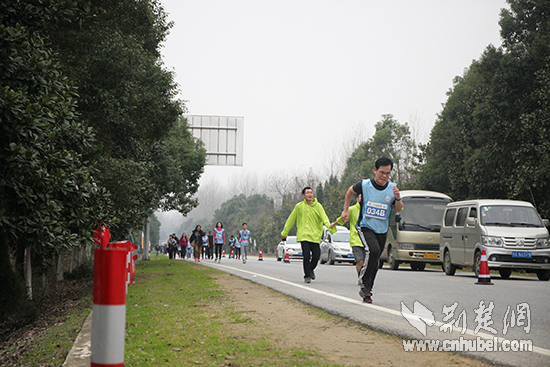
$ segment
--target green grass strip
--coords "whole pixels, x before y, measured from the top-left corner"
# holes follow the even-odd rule
[[[257,336],[252,340],[231,334],[226,324],[254,322],[240,312],[235,312],[224,293],[219,289],[212,275],[221,273],[211,268],[188,262],[172,261],[163,256],[146,262],[140,262],[137,268],[136,283],[131,285],[127,296],[126,323],[125,366],[220,366],[331,366],[316,352],[302,348],[281,349],[275,347],[267,334]]]
[[[229,331],[231,324],[251,325],[255,321],[243,313],[234,310],[226,294],[220,290],[213,276],[223,274],[211,268],[188,262],[172,261],[163,256],[137,264],[135,284],[130,285],[126,301],[126,320],[125,367],[168,366],[339,366],[328,362],[319,352],[302,348],[277,348],[266,331],[244,337]],[[33,340],[28,353],[17,360],[17,366],[61,366],[91,309],[92,303],[92,291],[88,295],[79,300],[79,308],[57,319],[54,326]]]
[[[82,325],[92,309],[93,298],[92,289],[88,295],[78,300],[78,307],[68,314],[57,318],[52,326],[33,340],[29,348],[29,352],[19,358],[17,362],[17,366],[42,366],[47,367],[52,366],[61,366],[64,362],[80,330]]]

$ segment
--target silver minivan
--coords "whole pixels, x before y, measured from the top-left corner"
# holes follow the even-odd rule
[[[324,226],[323,231],[323,237],[320,246],[320,260],[321,264],[328,263],[333,266],[336,262],[340,263],[345,262],[355,264],[355,259],[350,244],[350,232],[346,227],[340,226],[336,226],[337,232],[331,234]]]
[[[548,224],[548,220],[542,220],[533,205],[529,202],[509,200],[471,200],[451,203],[447,204],[440,236],[440,250],[439,254],[446,275],[454,275],[457,268],[467,267],[471,266],[478,277],[482,249],[486,251],[489,269],[498,269],[502,278],[510,277],[512,270],[524,270],[528,272],[535,272],[540,280],[550,280],[550,254]]]

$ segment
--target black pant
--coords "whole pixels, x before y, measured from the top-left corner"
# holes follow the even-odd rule
[[[215,244],[215,258],[217,259],[221,259],[222,254],[222,250],[223,244]]]
[[[311,273],[317,266],[318,262],[320,258],[320,244],[307,241],[302,241],[301,244],[303,256],[303,262],[304,278],[311,278]]]
[[[387,236],[387,233],[382,234],[378,234],[368,228],[361,227],[361,231],[359,231],[359,236],[364,246],[366,254],[365,255],[365,261],[360,271],[359,276],[362,281],[363,286],[368,290],[372,289],[379,266],[380,256],[384,249]]]

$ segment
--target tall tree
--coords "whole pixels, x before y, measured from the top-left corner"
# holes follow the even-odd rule
[[[35,13],[32,5],[23,6],[17,2],[1,2],[0,7],[0,240],[0,283],[6,286],[0,294],[0,318],[4,320],[8,312],[17,312],[19,306],[12,303],[21,300],[17,285],[18,281],[11,267],[9,251],[13,250],[18,255],[24,253],[26,247],[43,258],[50,258],[55,254],[90,239],[93,218],[99,214],[99,205],[94,199],[96,191],[91,178],[93,167],[83,158],[93,144],[94,136],[92,130],[82,122],[77,111],[77,91],[62,71],[54,53],[45,43],[43,35],[29,24],[28,12],[34,15],[34,24],[50,21],[61,14],[54,12],[47,14]],[[16,266],[19,270],[23,262],[20,256],[16,256]]]
[[[341,184],[343,188],[347,188],[362,178],[369,178],[373,176],[373,169],[376,159],[382,156],[387,156],[393,159],[394,163],[394,167],[392,175],[392,180],[396,182],[403,188],[415,181],[412,175],[414,158],[416,150],[416,144],[411,137],[410,130],[407,123],[401,124],[390,114],[382,115],[382,119],[375,124],[376,131],[372,138],[360,145],[352,154],[348,160],[347,164],[341,179]]]
[[[519,117],[510,136],[516,136],[520,143],[512,153],[513,161],[515,165],[515,175],[509,175],[507,182],[510,188],[510,197],[532,201],[538,208],[540,213],[547,218],[550,217],[550,198],[547,194],[549,190],[550,164],[548,158],[550,154],[550,46],[550,3],[542,0],[530,1],[509,0],[510,10],[503,9],[500,22],[503,44],[515,66],[513,72],[517,74],[520,70],[527,73],[528,78],[520,81],[524,88],[522,96],[524,97],[520,104]]]
[[[153,249],[156,244],[160,242],[160,228],[161,224],[159,220],[155,214],[153,214],[150,218],[150,241]]]
[[[205,152],[187,130],[187,126],[180,118],[185,109],[184,103],[175,99],[177,87],[172,74],[164,68],[160,56],[160,48],[171,26],[160,2],[155,0],[98,0],[76,0],[77,10],[61,21],[43,26],[52,44],[59,53],[63,70],[80,89],[79,111],[94,129],[97,135],[94,154],[89,157],[98,162],[100,170],[94,176],[95,182],[109,191],[112,210],[105,213],[105,221],[109,222],[113,238],[125,238],[131,228],[140,228],[147,217],[157,209],[175,209],[186,215],[197,203],[192,197],[205,162]]]
[[[533,201],[544,216],[550,215],[550,200],[546,194],[549,188],[548,179],[549,166],[548,161],[550,132],[548,115],[548,65],[550,53],[550,2],[539,0],[509,0],[510,10],[502,9],[500,22],[503,47],[498,49],[489,45],[479,60],[473,62],[463,76],[455,79],[453,88],[448,92],[448,99],[432,131],[430,143],[425,153],[426,160],[419,178],[419,187],[445,192],[456,200],[471,198],[506,198]]]
[[[259,217],[258,223],[255,228],[255,237],[258,241],[259,248],[266,253],[270,252],[272,253],[276,251],[277,246],[280,241],[280,234],[289,215],[296,204],[296,201],[292,199],[293,195],[289,194],[283,198],[281,207],[276,211],[272,213],[266,213]],[[288,235],[296,235],[296,228],[294,227]]]
[[[329,180],[324,184],[324,201],[322,204],[328,217],[331,222],[335,221],[341,214],[343,207],[344,198],[347,188],[343,188],[335,176],[330,176]]]
[[[203,225],[204,230],[212,231],[216,222],[221,221],[226,231],[226,236],[232,235],[236,235],[241,228],[242,223],[246,222],[252,234],[252,239],[257,238],[257,234],[256,229],[260,222],[259,218],[263,215],[268,215],[273,213],[274,208],[273,200],[264,195],[259,194],[248,196],[241,194],[230,199],[222,204],[220,208],[216,210],[212,219],[208,226]]]

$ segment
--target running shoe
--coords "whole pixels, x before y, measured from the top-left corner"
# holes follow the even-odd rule
[[[369,299],[372,295],[372,292],[365,287],[362,286],[360,291],[359,292],[360,297],[363,298],[363,299],[368,297]]]

